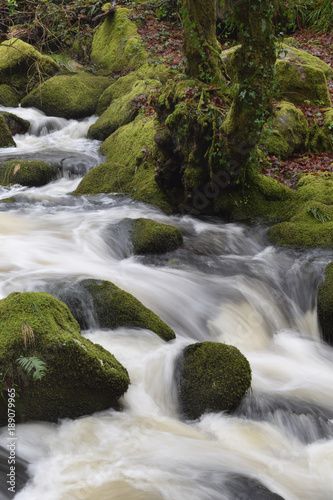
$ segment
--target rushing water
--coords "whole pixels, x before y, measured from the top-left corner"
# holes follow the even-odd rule
[[[132,294],[154,311],[176,331],[177,339],[167,344],[150,331],[124,328],[113,331],[96,329],[82,332],[86,337],[110,350],[129,371],[132,384],[123,398],[123,412],[111,410],[73,420],[64,420],[56,424],[33,422],[17,426],[17,473],[24,483],[25,466],[30,480],[16,495],[17,500],[248,500],[268,499],[267,492],[259,483],[286,500],[333,500],[333,349],[321,343],[316,316],[316,290],[327,263],[333,259],[332,253],[319,250],[303,251],[283,250],[268,245],[265,228],[223,222],[216,219],[195,219],[191,217],[168,217],[155,208],[116,195],[75,198],[71,195],[84,173],[102,161],[98,153],[99,142],[85,139],[86,131],[95,118],[80,122],[46,117],[35,109],[9,110],[32,121],[31,133],[15,137],[17,148],[1,149],[0,158],[34,158],[51,161],[62,166],[63,177],[41,188],[0,188],[0,200],[15,195],[17,202],[0,204],[0,299],[15,291],[52,291],[59,281],[70,284],[87,277],[109,280]],[[204,339],[235,344],[247,357],[251,365],[253,377],[252,389],[235,414],[206,414],[193,423],[180,420],[174,376],[174,363],[184,346]],[[178,226],[184,234],[184,246],[179,250],[163,256],[134,257],[118,223],[124,219],[144,217]],[[0,430],[0,474],[6,470],[7,427]],[[0,500],[11,498],[4,483],[0,486]]]

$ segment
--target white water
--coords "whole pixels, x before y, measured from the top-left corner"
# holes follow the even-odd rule
[[[135,296],[154,311],[176,331],[177,339],[167,344],[150,331],[123,328],[115,331],[91,330],[83,332],[85,336],[109,349],[128,370],[132,384],[123,398],[124,410],[119,412],[112,410],[56,424],[32,423],[17,426],[17,457],[28,461],[29,483],[14,497],[20,500],[111,500],[239,500],[263,498],[245,491],[239,476],[256,479],[286,500],[333,500],[333,349],[320,342],[315,309],[316,287],[328,262],[333,259],[332,253],[318,250],[305,252],[286,251],[266,245],[264,228],[254,228],[212,220],[197,220],[190,217],[168,217],[154,208],[115,195],[76,199],[70,195],[81,179],[68,176],[41,188],[0,188],[0,200],[16,194],[16,204],[0,204],[0,299],[15,291],[48,290],[57,282],[71,283],[84,276],[109,280]],[[183,422],[179,415],[173,365],[183,346],[203,340],[226,342],[237,346],[248,357],[253,373],[252,391],[236,415],[206,414],[197,422]],[[31,133],[15,137],[18,147],[0,151],[0,158],[38,157],[50,153],[52,160],[66,162],[68,158],[80,159],[86,170],[101,161],[97,152],[99,143],[84,138],[92,119],[80,123],[44,117],[36,110],[10,110],[34,121]],[[131,256],[126,240],[116,228],[121,219],[147,217],[177,225],[185,235],[183,248],[166,256],[143,258]],[[0,431],[0,445],[6,446],[7,428]]]

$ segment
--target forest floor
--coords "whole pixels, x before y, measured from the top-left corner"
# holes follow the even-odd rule
[[[150,9],[146,7],[135,7],[132,11],[132,16],[139,26],[139,33],[145,42],[150,61],[161,61],[176,69],[182,69],[184,65],[182,49],[182,29],[180,20],[176,12],[171,12],[170,16],[164,20],[157,20],[154,8]],[[295,188],[300,173],[312,173],[333,172],[333,154],[323,153],[317,154],[307,152],[299,154],[294,154],[287,160],[283,161],[274,156],[266,156],[269,162],[263,170],[264,174],[278,180],[288,187]],[[294,39],[294,44],[297,48],[305,50],[311,54],[320,58],[333,68],[333,33],[329,34],[314,33],[303,30],[299,30],[291,35]],[[310,126],[316,121],[319,127],[323,126],[323,109],[316,106],[303,105],[299,107],[306,117]],[[227,39],[220,39],[221,45],[227,48],[231,46],[232,41]],[[333,101],[333,81],[327,81],[332,103]]]

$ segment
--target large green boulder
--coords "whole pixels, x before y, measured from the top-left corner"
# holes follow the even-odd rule
[[[110,93],[111,101],[110,105],[108,107],[94,124],[90,126],[88,133],[88,137],[92,139],[104,140],[116,130],[120,127],[132,121],[138,114],[142,105],[144,104],[148,97],[149,91],[160,87],[161,83],[156,80],[135,80],[130,90],[121,94],[119,88],[122,82],[118,81],[110,87],[114,92],[113,94],[114,98],[112,99],[112,92]],[[114,97],[118,95],[120,97]]]
[[[142,119],[138,118],[126,125],[121,127],[104,141],[100,150],[106,157],[107,161],[95,167],[88,172],[74,191],[73,195],[92,195],[102,193],[116,193],[127,194],[138,200],[158,206],[166,212],[170,212],[171,210],[167,197],[159,190],[154,177],[156,162],[157,148],[154,139],[156,132],[157,122],[151,118]]]
[[[265,126],[262,136],[262,142],[268,154],[274,155],[282,159],[287,159],[291,154],[304,151],[308,130],[307,120],[301,111],[292,104],[288,102],[282,102],[278,109],[274,114],[269,124]]]
[[[95,64],[101,66],[110,73],[117,71],[126,71],[135,69],[147,60],[147,55],[141,38],[138,34],[136,25],[129,20],[129,10],[125,8],[119,8],[113,13],[109,14],[94,36],[92,44],[91,59]]]
[[[133,221],[132,230],[132,240],[134,253],[143,255],[148,254],[160,254],[177,249],[183,243],[183,236],[179,229],[173,226],[159,223],[149,219],[140,218]]]
[[[5,84],[0,84],[0,105],[8,107],[16,107],[20,104],[19,103],[20,100],[18,96],[10,86]]]
[[[67,75],[61,75],[53,77],[43,83],[27,95],[22,101],[22,107],[35,107],[49,116],[56,116],[71,119],[78,119],[93,115],[95,113],[98,101],[102,93],[110,84],[110,79],[103,77],[98,77],[86,72],[80,71],[80,72]]]
[[[116,405],[118,400],[128,388],[129,382],[127,371],[107,350],[83,337],[78,324],[71,314],[67,306],[47,293],[25,292],[27,293],[13,293],[0,301],[0,361],[1,373],[6,374],[5,381],[10,386],[17,384],[17,393],[16,423],[31,420],[43,420],[56,422],[59,418],[74,418],[109,408]],[[24,370],[17,360],[21,357],[37,360],[37,364],[45,363],[46,369],[42,378],[36,377],[37,369]],[[0,425],[7,425],[7,411],[0,414]]]
[[[3,148],[16,146],[16,144],[8,127],[3,116],[1,114],[0,116],[0,148]]]
[[[307,100],[312,104],[316,104],[320,106],[330,106],[330,97],[327,85],[327,80],[325,74],[321,69],[309,64],[303,64],[299,62],[291,62],[287,60],[278,60],[276,63],[276,70],[277,84],[283,98],[288,101],[298,105],[303,105]]]
[[[143,328],[151,330],[163,339],[167,341],[175,338],[175,334],[171,328],[167,325],[152,311],[143,305],[140,301],[130,294],[122,290],[109,281],[105,281],[88,279],[80,282],[69,288],[63,287],[58,297],[67,304],[71,312],[82,328],[87,328],[91,327],[91,323],[95,322],[99,327],[113,329],[124,326]]]
[[[285,43],[277,43],[277,58],[280,60],[286,60],[292,63],[299,62],[303,64],[310,65],[314,67],[323,71],[327,79],[333,79],[333,71],[331,67],[326,63],[319,58],[315,56],[304,50],[300,50]]]
[[[325,272],[325,280],[319,285],[317,299],[317,308],[318,318],[323,338],[326,342],[333,346],[333,261],[327,265]]]
[[[7,186],[15,184],[18,184],[29,187],[35,187],[42,186],[54,180],[57,176],[57,169],[45,162],[32,160],[14,159],[16,160],[11,160],[4,163],[0,163],[0,185]]]
[[[214,412],[231,411],[236,408],[251,385],[251,369],[248,361],[245,357],[236,347],[216,342],[204,342],[190,345],[184,349],[182,357],[178,361],[177,373],[180,408],[185,418],[196,419],[206,412]]]
[[[43,55],[32,46],[16,38],[12,38],[5,41],[0,44],[0,82],[17,88],[21,93],[24,92],[29,81],[40,81],[40,78],[50,77],[60,70],[59,66],[51,57]]]

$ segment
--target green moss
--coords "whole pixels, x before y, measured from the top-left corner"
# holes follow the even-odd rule
[[[29,131],[30,126],[30,122],[12,113],[1,111],[0,112],[0,116],[1,114],[4,118],[5,122],[8,127],[10,131],[13,135],[18,134],[24,134]]]
[[[333,71],[331,67],[326,63],[319,58],[310,54],[309,52],[295,48],[283,43],[277,43],[277,55],[278,59],[291,61],[292,63],[299,62],[308,65],[312,66],[323,71],[327,79],[333,79]]]
[[[18,106],[19,102],[19,98],[17,94],[14,92],[10,86],[5,84],[1,84],[0,87],[0,105],[2,105],[8,107],[14,107]]]
[[[17,159],[15,160],[11,160],[2,164],[0,162],[0,185],[7,186],[14,184],[19,184],[30,187],[36,186],[42,186],[55,179],[57,175],[56,169],[50,165],[44,162],[24,160]]]
[[[73,418],[114,406],[119,398],[127,389],[129,382],[127,371],[108,351],[81,336],[79,326],[72,316],[67,306],[47,293],[13,293],[6,298],[0,301],[0,364],[2,373],[6,373],[16,384],[19,372],[20,409],[16,413],[16,422],[31,420],[41,420],[56,421],[60,418]],[[16,360],[20,356],[36,356],[46,363],[47,371],[45,375],[40,381],[34,382],[31,377],[18,370]],[[7,415],[0,414],[0,425],[7,423]]]
[[[170,212],[171,208],[167,197],[159,190],[154,178],[154,172],[156,165],[156,145],[153,139],[155,132],[155,121],[151,119],[138,119],[120,128],[115,132],[102,144],[101,152],[106,155],[107,162],[91,169],[82,180],[73,194],[78,195],[105,193],[116,193],[127,194],[138,200],[150,203],[161,208],[166,212]]]
[[[145,50],[140,36],[138,35],[136,25],[129,20],[129,10],[125,8],[120,8],[112,15],[108,15],[105,21],[98,29],[93,39],[92,45],[91,60],[96,64],[105,68],[111,73],[117,70],[125,71],[135,69],[147,59],[147,54]]]
[[[35,107],[39,109],[49,116],[55,116],[77,119],[89,116],[95,113],[99,98],[105,89],[111,84],[109,78],[98,77],[85,72],[79,72],[75,74],[65,75],[61,75],[51,78],[35,89],[22,100],[22,107]]]
[[[287,159],[290,155],[304,150],[308,129],[307,121],[301,110],[297,109],[293,104],[287,102],[283,102],[278,109],[269,123],[263,130],[262,139],[262,143],[265,147],[268,154],[276,155],[282,159]]]
[[[333,152],[333,108],[328,108],[324,110],[324,125],[320,127],[315,119],[308,131],[307,139],[306,144],[306,150],[316,153],[324,152],[331,153]]]
[[[333,222],[329,222],[322,224],[313,222],[309,223],[291,222],[283,222],[272,227],[269,231],[269,239],[271,242],[280,246],[284,246],[298,248],[312,247],[333,248]]]
[[[2,199],[1,198],[0,203],[12,203],[16,202],[16,201],[15,197],[10,197]]]
[[[205,342],[191,345],[184,349],[183,357],[180,361],[178,370],[180,407],[184,416],[190,419],[197,419],[204,413],[208,411],[216,412],[233,410],[240,402],[251,384],[251,369],[248,361],[236,347],[214,342]]]
[[[326,268],[325,273],[325,281],[319,285],[317,299],[317,307],[318,317],[323,337],[325,341],[332,345],[333,345],[333,262],[330,262]]]
[[[8,127],[5,122],[4,118],[1,114],[0,117],[0,148],[3,148],[16,146],[16,144]]]
[[[135,254],[158,254],[163,253],[177,249],[182,244],[183,238],[181,233],[177,227],[159,223],[149,219],[140,218],[133,221],[133,229],[132,240]]]
[[[325,74],[322,70],[312,65],[304,64],[297,62],[292,64],[288,61],[284,60],[278,60],[276,63],[276,72],[278,87],[284,99],[295,104],[304,104],[304,101],[309,100],[312,104],[316,104],[320,103],[321,106],[330,106],[330,98]]]
[[[299,180],[297,184],[297,196],[300,201],[315,200],[329,205],[333,205],[333,175],[328,173],[324,173],[321,175],[317,174],[309,175],[302,175]]]
[[[126,124],[132,121],[138,113],[139,109],[138,105],[140,96],[144,95],[148,95],[151,90],[161,86],[160,82],[156,80],[139,80],[135,82],[134,81],[131,90],[121,95],[117,98],[113,98],[111,103],[104,113],[100,117],[89,129],[88,134],[89,138],[100,140],[104,140],[121,126]],[[118,82],[112,85],[112,89],[116,87],[114,95],[120,94]]]
[[[171,340],[175,338],[175,334],[172,329],[161,320],[157,315],[147,308],[138,300],[130,294],[122,290],[109,281],[84,280],[81,284],[92,296],[94,308],[100,327],[105,328],[117,328],[121,326],[126,326],[144,328],[148,329],[154,332],[163,339],[167,341]]]
[[[34,79],[38,79],[53,75],[59,70],[59,66],[51,57],[43,55],[32,46],[16,38],[12,38],[3,42],[0,46],[0,79],[1,83],[15,86],[24,91],[29,80]]]

